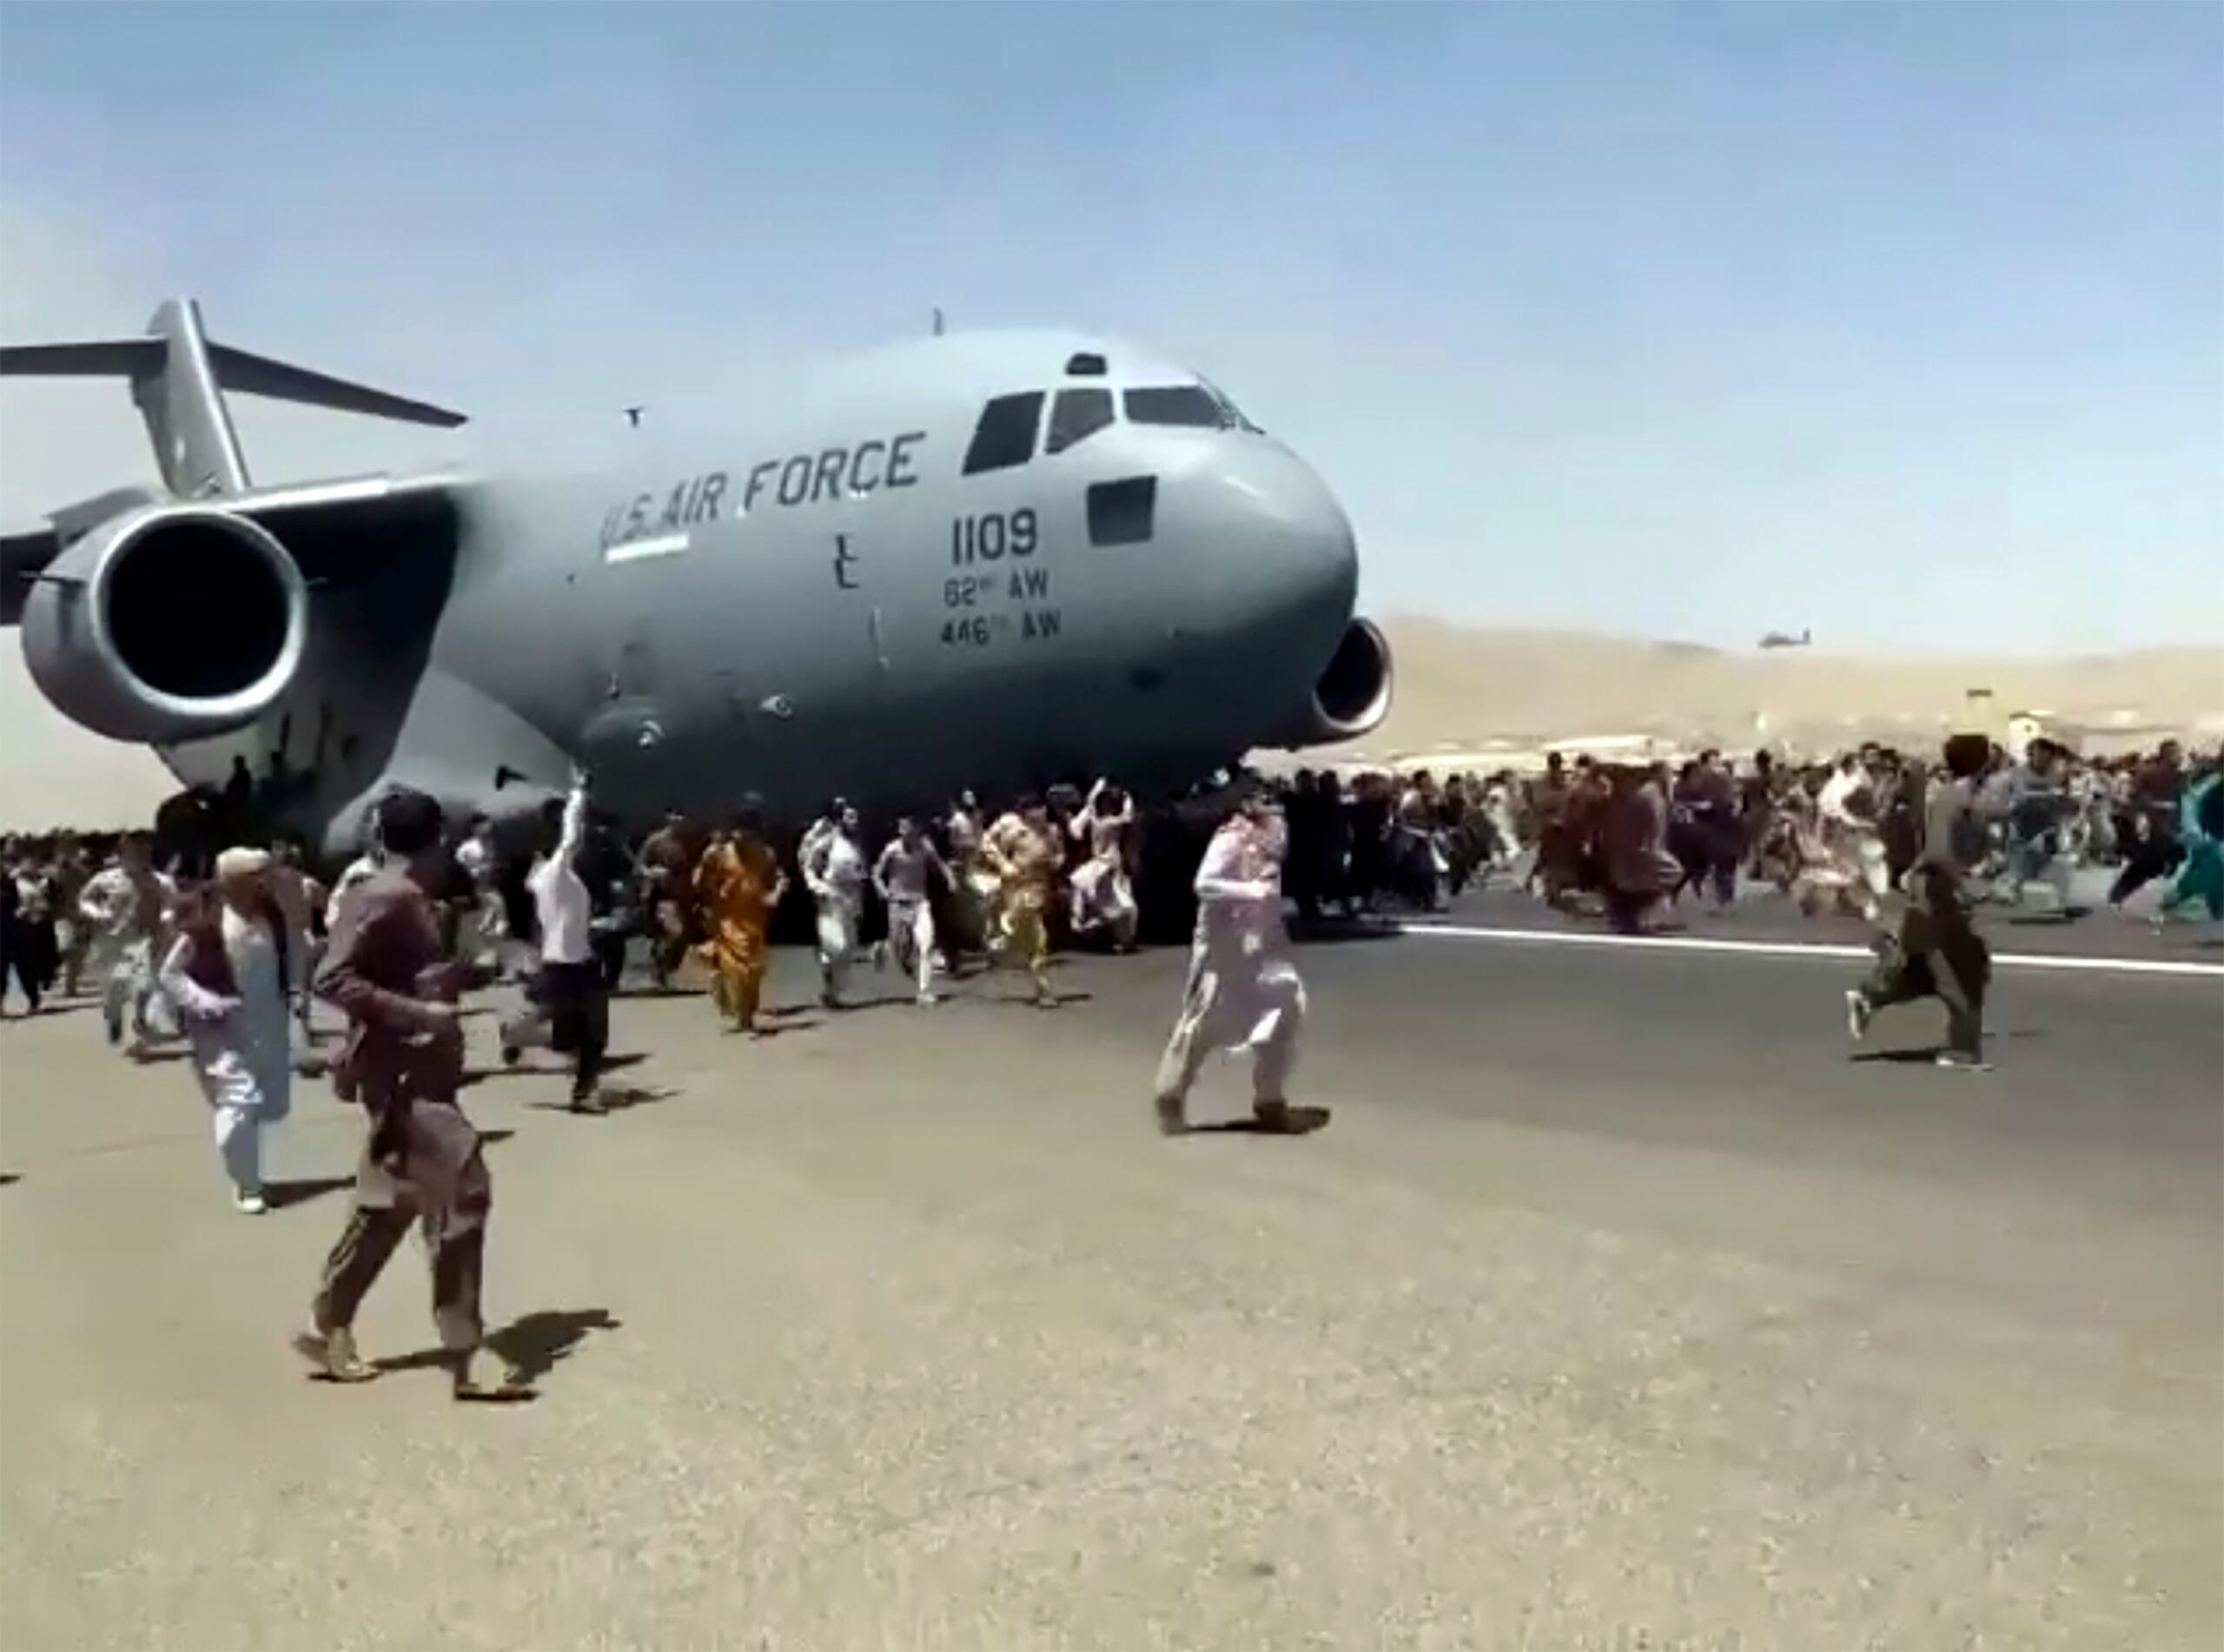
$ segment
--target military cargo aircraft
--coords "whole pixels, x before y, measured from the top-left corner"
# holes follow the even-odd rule
[[[285,824],[330,855],[349,851],[366,807],[394,784],[426,790],[454,810],[522,817],[586,766],[600,803],[635,823],[672,806],[709,815],[758,793],[775,815],[800,819],[837,792],[872,810],[938,805],[963,786],[992,796],[1105,770],[1142,790],[1181,785],[1254,749],[1328,743],[1367,733],[1388,710],[1393,667],[1381,632],[1354,612],[1358,565],[1350,524],[1321,479],[1201,376],[1109,342],[1049,333],[950,333],[880,349],[804,377],[713,445],[659,450],[653,429],[622,431],[623,460],[604,477],[380,476],[255,487],[223,399],[228,390],[445,427],[463,416],[210,341],[192,300],[165,302],[144,337],[0,349],[5,375],[117,377],[128,382],[153,442],[164,488],[128,487],[51,513],[48,527],[0,542],[0,618],[16,624],[32,677],[63,713],[109,738],[150,744],[189,787],[251,774]]]

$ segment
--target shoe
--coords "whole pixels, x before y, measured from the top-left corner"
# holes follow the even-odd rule
[[[589,1093],[581,1094],[575,1094],[571,1099],[570,1108],[576,1113],[592,1116],[600,1116],[608,1113],[607,1106],[597,1093]]]
[[[1848,1029],[1851,1039],[1857,1042],[1863,1041],[1873,1018],[1874,1010],[1863,992],[1857,988],[1847,990],[1844,995]]]
[[[922,1008],[929,1008],[936,1006],[940,1001],[939,995],[931,991],[921,991],[917,994],[914,1001],[917,1006]]]
[[[532,1400],[537,1397],[535,1389],[524,1373],[513,1366],[505,1365],[493,1382],[485,1381],[480,1373],[480,1349],[452,1357],[452,1398],[458,1402],[513,1404]]]
[[[350,1329],[337,1328],[328,1331],[311,1331],[295,1335],[292,1344],[294,1350],[311,1364],[314,1374],[330,1382],[349,1384],[371,1380],[378,1375],[376,1369],[362,1361],[357,1354]]]
[[[262,1194],[258,1191],[235,1193],[235,1208],[240,1213],[248,1215],[259,1215],[267,1213],[268,1206]]]
[[[1273,1133],[1287,1132],[1290,1125],[1289,1109],[1286,1101],[1277,1100],[1254,1101],[1253,1110],[1254,1120],[1263,1131]]]
[[[1979,1057],[1958,1051],[1941,1051],[1934,1057],[1935,1065],[1942,1070],[1978,1073],[1993,1071],[1992,1064]]]
[[[1155,1099],[1155,1107],[1158,1125],[1162,1133],[1171,1136],[1185,1133],[1187,1128],[1184,1104],[1180,1097],[1162,1094]]]

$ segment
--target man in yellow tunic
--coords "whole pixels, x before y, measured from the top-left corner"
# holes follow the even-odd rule
[[[716,833],[693,873],[693,893],[708,936],[699,951],[713,972],[713,1001],[735,1029],[757,1034],[760,995],[766,966],[766,942],[770,922],[786,887],[776,855],[762,837],[760,816],[755,807],[744,807],[729,827]]]
[[[1046,1006],[1056,1001],[1047,973],[1048,939],[1044,916],[1055,896],[1054,884],[1062,862],[1058,845],[1042,801],[1030,797],[995,822],[982,841],[983,861],[997,878],[996,931],[992,948],[1003,968],[1025,967],[1031,979],[1035,1003]]]

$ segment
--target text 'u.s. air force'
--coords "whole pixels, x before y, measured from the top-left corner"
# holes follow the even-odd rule
[[[914,486],[918,479],[918,450],[926,433],[914,431],[763,460],[743,471],[738,486],[729,471],[712,471],[679,478],[666,489],[642,492],[613,506],[606,513],[599,542],[604,550],[769,506],[794,508]]]

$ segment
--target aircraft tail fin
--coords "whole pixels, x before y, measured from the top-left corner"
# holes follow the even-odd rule
[[[119,340],[0,347],[0,376],[119,378],[127,380],[150,438],[164,483],[178,497],[200,497],[242,492],[251,486],[243,454],[223,398],[225,389],[314,406],[449,429],[467,422],[463,415],[212,341],[206,337],[197,301],[184,297],[163,302],[149,320],[147,336]]]

